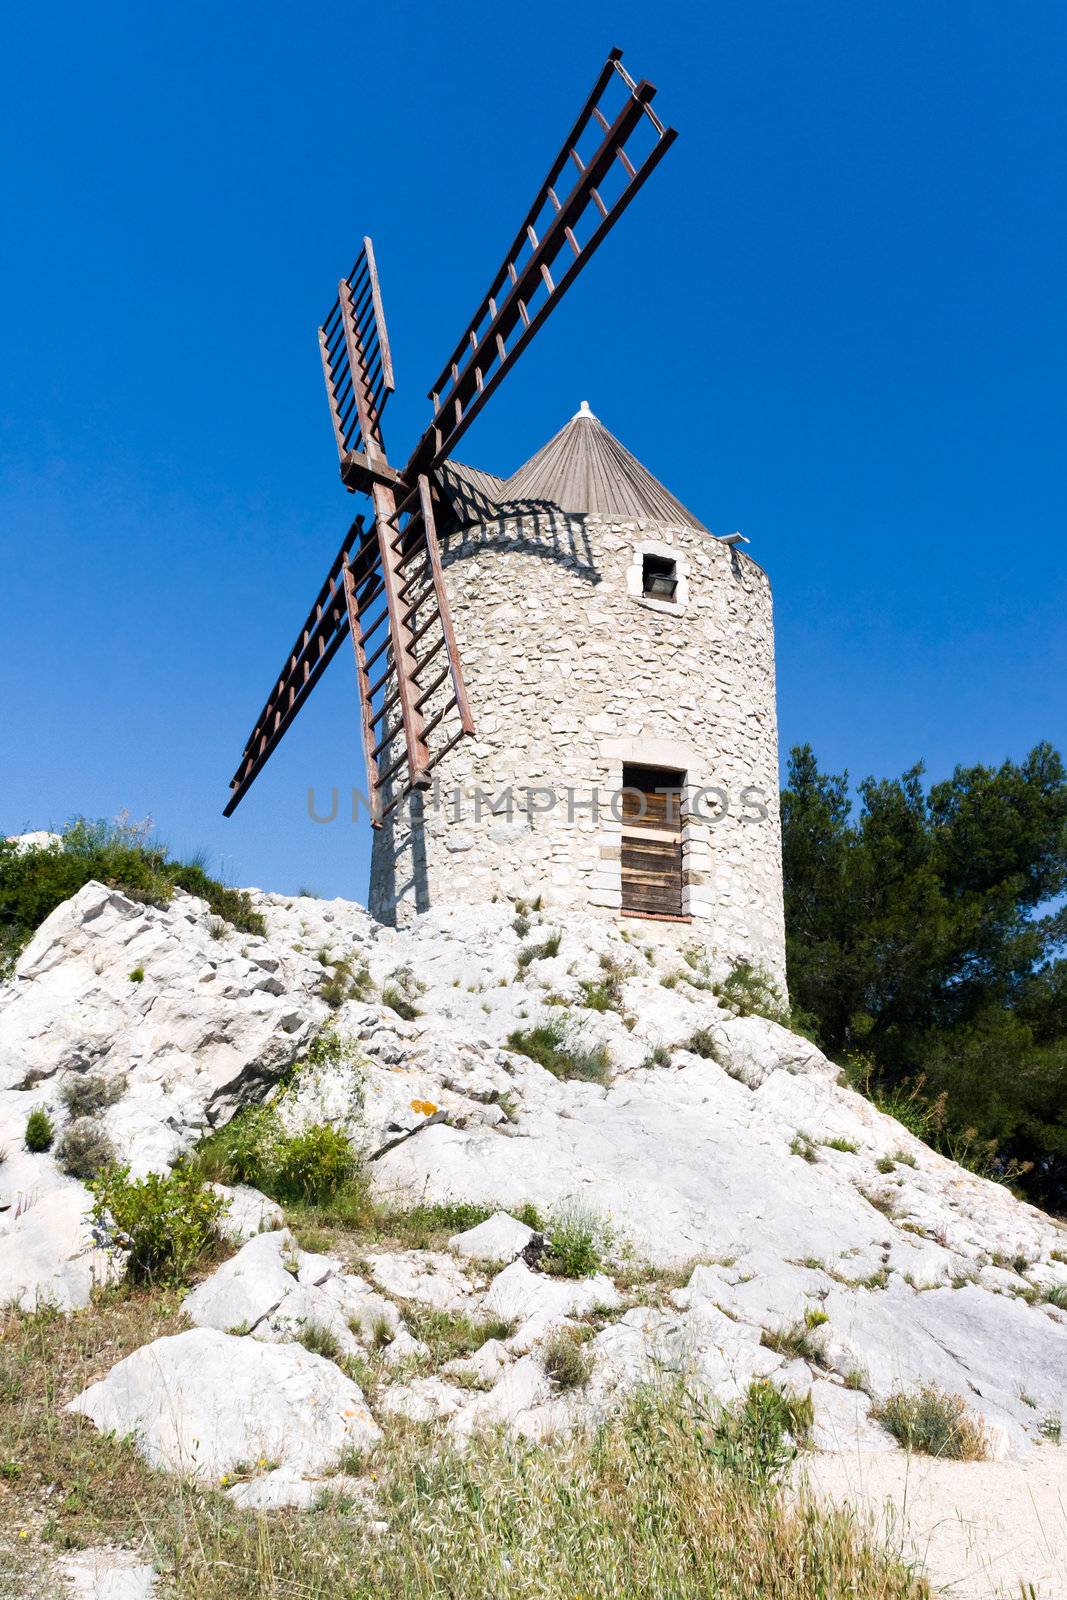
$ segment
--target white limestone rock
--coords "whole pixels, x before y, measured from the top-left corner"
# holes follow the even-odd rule
[[[505,1367],[511,1364],[513,1356],[504,1343],[497,1339],[490,1338],[468,1356],[454,1358],[445,1364],[441,1371],[451,1376],[460,1377],[481,1387],[492,1387]]]
[[[102,1235],[88,1221],[93,1199],[81,1184],[69,1179],[11,1220],[0,1234],[0,1300],[27,1312],[49,1305],[62,1312],[87,1306],[93,1289],[118,1280],[125,1274],[125,1258],[122,1252],[105,1246]]]
[[[496,1276],[484,1301],[484,1314],[507,1321],[536,1326],[539,1337],[541,1331],[569,1317],[584,1315],[599,1308],[612,1309],[621,1304],[621,1298],[611,1279],[599,1273],[590,1278],[578,1280],[551,1277],[533,1271],[522,1261],[515,1261]]]
[[[54,1572],[60,1586],[55,1592],[72,1600],[151,1600],[157,1592],[157,1574],[151,1564],[141,1561],[131,1552],[115,1547],[97,1546],[64,1554],[56,1560]]]
[[[272,1345],[201,1328],[153,1341],[120,1362],[66,1407],[91,1419],[100,1432],[134,1436],[138,1450],[150,1464],[213,1484],[240,1464],[264,1458],[312,1477],[330,1471],[348,1448],[368,1448],[381,1436],[358,1386],[334,1364],[295,1345]]]
[[[535,1235],[535,1230],[504,1212],[499,1212],[472,1228],[452,1236],[448,1242],[449,1249],[471,1260],[495,1263],[515,1261]]]
[[[477,1306],[484,1283],[470,1278],[452,1256],[444,1252],[409,1251],[400,1253],[370,1255],[365,1259],[375,1282],[389,1295],[444,1311],[454,1312],[473,1311]]]
[[[211,1188],[226,1201],[226,1208],[219,1221],[219,1231],[229,1242],[240,1245],[263,1233],[281,1228],[284,1220],[281,1206],[252,1187],[243,1185],[228,1186],[216,1183]]]
[[[435,1376],[430,1376],[392,1385],[384,1391],[379,1402],[381,1411],[417,1422],[429,1422],[450,1417],[467,1401],[468,1395],[464,1390]]]
[[[533,1356],[527,1355],[504,1371],[492,1390],[476,1397],[450,1418],[448,1426],[452,1437],[459,1441],[467,1440],[475,1431],[503,1423],[518,1432],[523,1415],[551,1398],[551,1385],[541,1365]]]
[[[237,1253],[185,1297],[182,1308],[186,1316],[198,1327],[213,1328],[222,1332],[252,1332],[294,1292],[300,1255],[290,1230],[283,1229],[253,1237]]]
[[[808,1392],[814,1405],[814,1417],[810,1442],[814,1449],[831,1452],[887,1452],[898,1448],[893,1437],[870,1418],[871,1399],[863,1392],[819,1378],[811,1384]]]
[[[294,1059],[327,1009],[314,995],[322,974],[308,957],[274,955],[265,940],[246,935],[212,938],[213,919],[205,902],[177,892],[172,904],[159,908],[138,904],[117,891],[92,881],[49,915],[19,959],[14,978],[0,996],[0,1090],[15,1090],[35,1079],[26,1107],[55,1088],[62,1072],[90,1070],[127,1081],[127,1092],[102,1118],[112,1143],[137,1174],[162,1169],[212,1123],[225,1119],[245,1099],[258,1098]]]

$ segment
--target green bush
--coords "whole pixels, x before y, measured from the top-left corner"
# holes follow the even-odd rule
[[[273,1196],[280,1200],[320,1203],[335,1195],[354,1174],[357,1166],[356,1156],[348,1137],[328,1124],[312,1125],[299,1133],[281,1136],[275,1145],[269,1179]]]
[[[265,935],[265,923],[245,892],[229,888],[206,875],[200,865],[171,861],[165,846],[150,837],[150,823],[140,824],[121,818],[112,823],[78,818],[63,831],[62,845],[42,850],[19,851],[12,840],[0,839],[0,970],[10,965],[47,915],[94,879],[144,904],[164,905],[178,886],[207,900],[212,912],[246,933]]]
[[[191,1171],[180,1168],[166,1175],[152,1173],[140,1180],[131,1180],[128,1166],[111,1164],[87,1184],[94,1197],[93,1218],[105,1228],[110,1220],[130,1250],[128,1273],[135,1282],[161,1278],[180,1282],[199,1257],[216,1241],[219,1218],[226,1202]]]
[[[369,970],[365,964],[356,965],[353,956],[331,962],[327,960],[322,963],[330,969],[329,974],[322,979],[319,988],[320,997],[335,1011],[347,1000],[369,1000],[373,994],[374,986]]]
[[[358,1173],[359,1159],[347,1135],[327,1124],[315,1124],[295,1133],[285,1132],[274,1106],[245,1107],[224,1127],[208,1137],[186,1164],[199,1181],[250,1184],[279,1201],[321,1204],[335,1196]]]
[[[930,1384],[914,1392],[897,1391],[872,1410],[871,1415],[904,1446],[917,1452],[949,1459],[983,1460],[988,1454],[988,1444],[983,1428],[970,1414],[961,1396],[944,1392]]]
[[[565,1024],[562,1019],[554,1018],[529,1030],[517,1030],[508,1035],[507,1047],[537,1062],[558,1078],[564,1080],[574,1079],[605,1084],[611,1082],[611,1058],[606,1046],[587,1048],[568,1044]]]
[[[816,1042],[817,1038],[816,1018],[788,1005],[773,980],[762,968],[747,960],[743,960],[736,963],[725,980],[712,986],[715,994],[724,1008],[737,1017],[761,1016]]]
[[[41,1153],[51,1149],[55,1134],[54,1125],[46,1111],[41,1108],[36,1108],[28,1116],[25,1133],[25,1144],[28,1151],[35,1153]]]
[[[97,1073],[69,1075],[61,1088],[61,1100],[72,1118],[90,1116],[114,1104],[125,1092],[127,1086],[125,1076],[109,1078]]]
[[[280,1132],[276,1112],[272,1106],[250,1106],[240,1109],[229,1122],[206,1137],[186,1164],[195,1170],[202,1181],[232,1184],[245,1184],[262,1189],[273,1160],[274,1151]]]
[[[63,1132],[55,1148],[55,1159],[64,1172],[83,1181],[90,1181],[114,1160],[114,1151],[110,1139],[100,1122],[95,1117],[81,1117],[71,1122]]]
[[[798,1398],[787,1396],[765,1379],[751,1383],[744,1401],[724,1411],[705,1440],[710,1457],[720,1469],[739,1477],[755,1488],[765,1488],[782,1481],[797,1453],[797,1447],[808,1439],[813,1421],[813,1408],[810,1395]]]

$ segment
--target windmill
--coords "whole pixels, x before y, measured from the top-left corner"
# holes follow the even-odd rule
[[[458,741],[475,732],[449,610],[435,519],[436,476],[465,432],[677,136],[652,111],[653,85],[632,79],[613,48],[481,303],[429,393],[433,417],[401,470],[388,463],[381,418],[395,384],[373,246],[368,237],[318,331],[321,356],[343,485],[371,500],[371,515],[355,517],[250,735],[232,783],[225,815],[233,814],[349,634],[354,648],[368,794],[375,826],[412,791],[429,788],[432,769]]]

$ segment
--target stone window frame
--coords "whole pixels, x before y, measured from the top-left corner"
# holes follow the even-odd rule
[[[687,610],[689,565],[687,557],[677,546],[660,539],[646,539],[638,542],[633,549],[631,562],[626,571],[627,592],[634,602],[646,608],[663,614],[682,617]],[[645,555],[657,556],[674,562],[677,585],[674,599],[669,601],[654,598],[643,593],[643,567]]]

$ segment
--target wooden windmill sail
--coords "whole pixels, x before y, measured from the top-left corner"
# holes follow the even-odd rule
[[[368,238],[318,332],[324,373],[344,486],[371,498],[371,517],[356,516],[252,731],[231,784],[225,815],[233,814],[348,634],[354,647],[369,796],[376,824],[413,789],[428,788],[432,768],[458,740],[475,731],[451,623],[435,524],[435,476],[476,416],[676,137],[651,110],[655,89],[648,81],[634,82],[613,49],[518,231],[498,272],[430,392],[432,419],[400,471],[387,460],[381,424],[394,379],[374,253]]]

